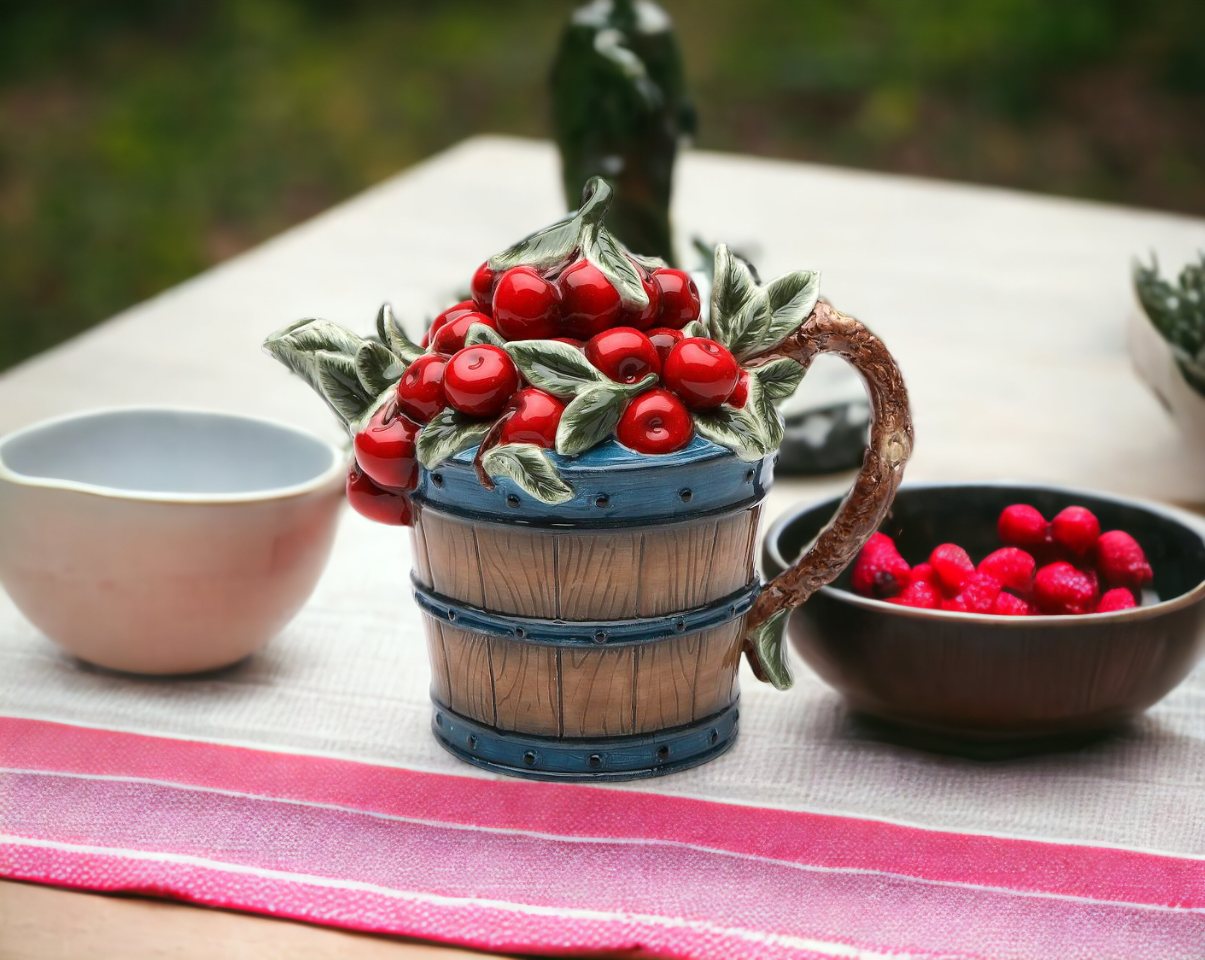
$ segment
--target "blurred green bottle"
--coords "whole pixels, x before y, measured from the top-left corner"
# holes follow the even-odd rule
[[[607,225],[631,251],[674,261],[669,212],[673,167],[679,145],[696,132],[696,113],[686,91],[682,55],[669,15],[650,0],[592,0],[576,10],[563,33],[551,74],[554,131],[561,154],[564,189],[568,208],[576,209],[586,180],[598,174],[615,188],[615,198],[608,213]]]

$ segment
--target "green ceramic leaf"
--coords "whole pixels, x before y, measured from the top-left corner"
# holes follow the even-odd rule
[[[758,428],[764,443],[764,453],[769,453],[780,447],[784,434],[783,421],[771,398],[767,395],[760,379],[752,376],[749,381],[745,412],[758,421]]]
[[[581,352],[571,345],[550,340],[508,341],[502,345],[515,362],[523,376],[534,386],[559,397],[574,398],[584,387],[604,381],[610,382],[604,374],[587,361]]]
[[[446,459],[476,444],[488,431],[491,424],[487,421],[471,419],[462,413],[451,408],[446,408],[422,428],[415,443],[420,463],[428,469],[432,469]]]
[[[378,335],[382,343],[396,355],[408,364],[425,352],[421,347],[413,343],[405,334],[393,313],[390,303],[384,303],[378,312],[376,323]]]
[[[739,409],[724,405],[714,410],[694,412],[693,417],[696,430],[707,439],[733,450],[742,460],[753,461],[759,460],[774,448],[769,447],[762,419],[751,410],[751,404],[747,401],[745,406]],[[750,390],[757,390],[751,378]]]
[[[470,325],[465,337],[465,346],[471,346],[482,344],[488,344],[500,347],[505,349],[507,342],[495,329],[483,323],[478,322]]]
[[[625,250],[605,227],[595,225],[587,227],[582,236],[582,254],[602,272],[619,293],[625,307],[638,310],[648,305],[648,298],[640,276]]]
[[[727,323],[728,348],[738,360],[759,352],[760,345],[764,342],[767,331],[772,321],[772,315],[765,292],[757,288],[745,303]]]
[[[629,398],[653,386],[657,379],[655,375],[650,375],[638,384],[617,384],[604,377],[604,382],[585,387],[568,405],[562,415],[556,435],[556,451],[563,455],[575,455],[591,448],[611,436]]]
[[[658,257],[638,254],[628,251],[628,256],[648,272],[651,273],[655,270],[664,268],[669,265],[665,260]]]
[[[758,286],[747,264],[733,254],[725,244],[718,244],[715,250],[715,277],[712,292],[709,331],[711,338],[727,347],[731,341],[731,327],[746,305],[758,293]]]
[[[684,325],[681,329],[684,338],[708,337],[708,332],[707,327],[699,320],[694,320]]]
[[[490,448],[482,458],[482,466],[491,477],[507,476],[528,494],[544,503],[556,504],[565,502],[573,498],[573,490],[564,482],[545,450],[531,443],[512,443]]]
[[[322,388],[319,379],[319,355],[340,355],[353,358],[363,342],[362,338],[329,321],[315,318],[308,318],[296,322],[268,337],[263,344],[269,353],[293,372],[307,381],[313,389],[321,393]]]
[[[582,221],[574,214],[526,238],[510,248],[490,258],[489,265],[491,270],[498,272],[520,265],[529,265],[541,270],[555,266],[567,260],[579,246]]]
[[[773,402],[785,400],[794,394],[805,373],[804,368],[798,363],[788,357],[780,357],[750,371],[750,377],[759,380],[766,397]]]
[[[761,353],[778,345],[797,329],[809,316],[819,298],[820,274],[816,271],[799,270],[786,274],[770,282],[764,289],[771,317],[762,334],[761,341],[754,346],[753,353]]]
[[[317,367],[317,380],[322,395],[345,423],[350,424],[359,420],[375,400],[376,393],[366,390],[359,377],[355,357],[320,351],[313,356]]]
[[[357,353],[354,360],[357,375],[361,384],[369,394],[375,397],[397,383],[408,365],[384,345],[375,341],[364,341]]]
[[[750,657],[756,660],[755,671],[779,690],[789,689],[794,683],[789,662],[786,652],[784,637],[789,611],[782,611],[754,629],[747,637]]]

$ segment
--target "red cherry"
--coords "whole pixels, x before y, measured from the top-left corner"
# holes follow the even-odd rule
[[[545,392],[535,388],[526,388],[514,394],[507,406],[514,411],[503,424],[500,435],[500,443],[531,443],[546,449],[554,449],[556,432],[566,404]]]
[[[680,328],[687,323],[700,318],[700,296],[695,282],[683,271],[671,268],[659,268],[653,272],[652,279],[660,289],[660,307],[659,322],[667,327]]]
[[[384,524],[405,526],[411,524],[411,507],[409,499],[405,494],[377,486],[357,465],[353,464],[349,472],[346,488],[348,502],[357,512],[371,520]]]
[[[487,313],[491,312],[493,290],[496,278],[495,273],[490,268],[487,261],[476,270],[471,281],[470,288],[473,302],[478,310]]]
[[[409,490],[415,488],[418,478],[418,465],[415,446],[419,425],[406,416],[398,414],[387,404],[375,413],[366,428],[355,435],[354,446],[356,460],[362,470],[378,486],[401,490]]]
[[[686,338],[671,350],[664,367],[664,381],[691,409],[708,409],[720,406],[735,390],[739,381],[740,370],[733,355],[723,346],[708,338]]]
[[[505,351],[495,345],[483,344],[460,350],[447,364],[444,376],[444,391],[449,403],[459,411],[475,417],[492,418],[502,411],[507,402],[519,387],[520,380],[517,368]]]
[[[684,338],[681,330],[669,328],[655,328],[647,331],[647,335],[657,351],[662,364],[663,364],[674,346]]]
[[[421,344],[424,348],[428,346],[442,327],[446,324],[476,309],[473,300],[467,300],[456,304],[442,312],[434,319],[425,333]]]
[[[614,381],[622,383],[636,383],[649,374],[660,374],[661,362],[656,348],[648,337],[638,330],[627,327],[617,327],[600,333],[589,340],[584,347],[585,356],[593,365]]]
[[[561,310],[560,291],[531,267],[521,266],[510,269],[500,277],[494,290],[492,305],[497,328],[507,340],[548,339],[557,335]]]
[[[661,389],[654,389],[641,394],[629,403],[618,424],[616,431],[619,442],[638,452],[648,454],[666,454],[682,448],[690,442],[694,431],[692,418],[686,408],[678,398],[668,391]]]
[[[416,358],[407,368],[397,386],[398,404],[400,411],[419,423],[427,423],[448,404],[442,386],[446,361],[445,357],[434,354],[426,354]]]
[[[737,409],[742,409],[746,404],[748,397],[748,392],[749,376],[748,372],[742,369],[740,372],[737,384],[727,401],[728,404]]]
[[[464,348],[467,334],[470,326],[474,323],[480,323],[491,328],[497,329],[495,321],[485,314],[477,311],[470,311],[459,316],[444,324],[434,335],[432,342],[433,349],[438,353],[449,356]]]
[[[646,330],[655,326],[668,324],[659,324],[660,303],[661,293],[660,287],[638,267],[638,271],[641,275],[643,287],[648,299],[648,304],[644,308],[624,310],[618,321],[623,325],[628,326],[641,330]]]
[[[622,308],[620,295],[602,272],[590,261],[583,259],[575,263],[562,273],[558,281],[562,299],[564,331],[572,337],[587,339],[612,326],[618,321]]]

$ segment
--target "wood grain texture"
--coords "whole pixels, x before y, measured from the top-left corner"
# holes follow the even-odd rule
[[[651,732],[688,723],[693,719],[694,695],[699,647],[699,633],[638,646],[635,689],[635,731],[639,733]]]
[[[502,613],[545,618],[557,618],[557,537],[543,529],[482,523],[474,525],[486,608]]]
[[[634,733],[635,647],[622,647],[613,649],[598,649],[566,648],[562,651],[560,673],[564,716],[563,733],[567,737],[619,736]]]
[[[496,717],[496,725],[500,729],[553,737],[561,735],[561,695],[559,663],[562,651],[551,646],[494,638],[490,642]]]
[[[490,638],[483,635],[466,632],[444,624],[441,628],[450,681],[449,706],[463,715],[493,726],[497,720],[491,663]]]
[[[754,551],[761,505],[718,519],[713,552],[710,567],[709,598],[718,598],[732,593],[750,583],[755,576]]]
[[[636,617],[639,592],[642,545],[641,531],[583,531],[578,533],[557,535],[557,576],[559,583],[559,614],[563,619],[590,620],[623,619]]]
[[[721,594],[712,591],[710,573],[717,530],[716,520],[710,520],[646,529],[643,534],[643,558],[641,568],[638,613],[641,617],[673,613],[701,605]]]
[[[423,614],[424,628],[426,634],[431,674],[431,696],[445,704],[451,704],[451,685],[448,662],[443,640],[442,626],[438,620]]]
[[[420,517],[428,553],[433,589],[442,594],[479,607],[484,606],[484,587],[481,574],[481,563],[473,524],[456,520],[427,509]]]
[[[414,573],[421,584],[429,589],[433,586],[430,563],[427,549],[425,528],[422,522],[422,508],[420,503],[412,503],[413,517],[413,524],[411,528],[411,541]]]
[[[700,634],[694,685],[692,717],[697,720],[717,712],[732,703],[737,695],[738,670],[740,661],[743,618]]]

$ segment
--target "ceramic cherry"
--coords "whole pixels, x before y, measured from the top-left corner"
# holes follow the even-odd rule
[[[508,340],[545,339],[558,335],[561,312],[561,296],[557,287],[539,274],[533,267],[521,266],[510,269],[500,277],[494,290],[492,304],[494,320],[500,333]]]
[[[496,275],[490,268],[487,261],[477,268],[472,278],[470,286],[471,298],[477,310],[487,313],[492,312],[492,301],[494,285],[496,280]]]
[[[554,449],[557,428],[566,405],[563,401],[541,390],[534,388],[528,388],[517,391],[506,406],[510,414],[502,424],[500,443],[530,443],[545,449]]]
[[[713,409],[724,403],[736,388],[740,377],[740,370],[731,352],[713,340],[695,337],[686,339],[674,346],[666,360],[664,370],[664,380],[669,389],[679,396],[688,407],[698,410]]]
[[[631,449],[644,454],[665,454],[681,449],[691,440],[694,430],[690,412],[675,395],[663,389],[654,389],[640,395],[627,406],[617,426],[617,436],[620,442]]]
[[[448,362],[444,376],[444,392],[450,404],[458,410],[473,417],[492,417],[500,413],[519,386],[520,380],[517,368],[506,352],[497,346],[483,344],[462,349]]]
[[[369,519],[382,524],[402,526],[410,525],[412,513],[409,498],[403,493],[382,488],[376,484],[357,465],[353,464],[348,475],[346,490],[348,502],[356,512]]]
[[[443,326],[461,316],[477,309],[472,300],[466,300],[456,304],[442,312],[433,320],[423,337],[421,345],[425,348],[430,344]]]
[[[398,409],[417,423],[427,423],[448,404],[443,390],[443,379],[447,358],[436,354],[425,354],[415,359],[406,370],[397,385]]]
[[[663,327],[680,328],[687,323],[698,319],[701,311],[700,295],[694,281],[685,271],[669,268],[659,268],[652,273],[652,280],[659,288],[660,311],[658,321]]]
[[[494,320],[484,313],[475,310],[466,312],[445,323],[434,335],[431,345],[436,352],[449,356],[464,348],[465,344],[465,338],[472,324],[479,323],[491,328],[497,328]]]
[[[656,348],[648,336],[635,328],[619,327],[598,334],[586,343],[584,350],[587,359],[597,368],[613,380],[620,383],[636,383],[651,374],[660,374],[661,362]]]
[[[563,314],[562,329],[568,336],[585,340],[615,325],[622,311],[622,305],[619,293],[597,266],[582,258],[563,272],[557,282],[561,293]]]
[[[420,426],[408,417],[397,413],[392,405],[386,404],[374,414],[365,428],[354,435],[355,459],[363,471],[379,486],[402,490],[412,489],[417,484],[418,470],[415,442]]]

